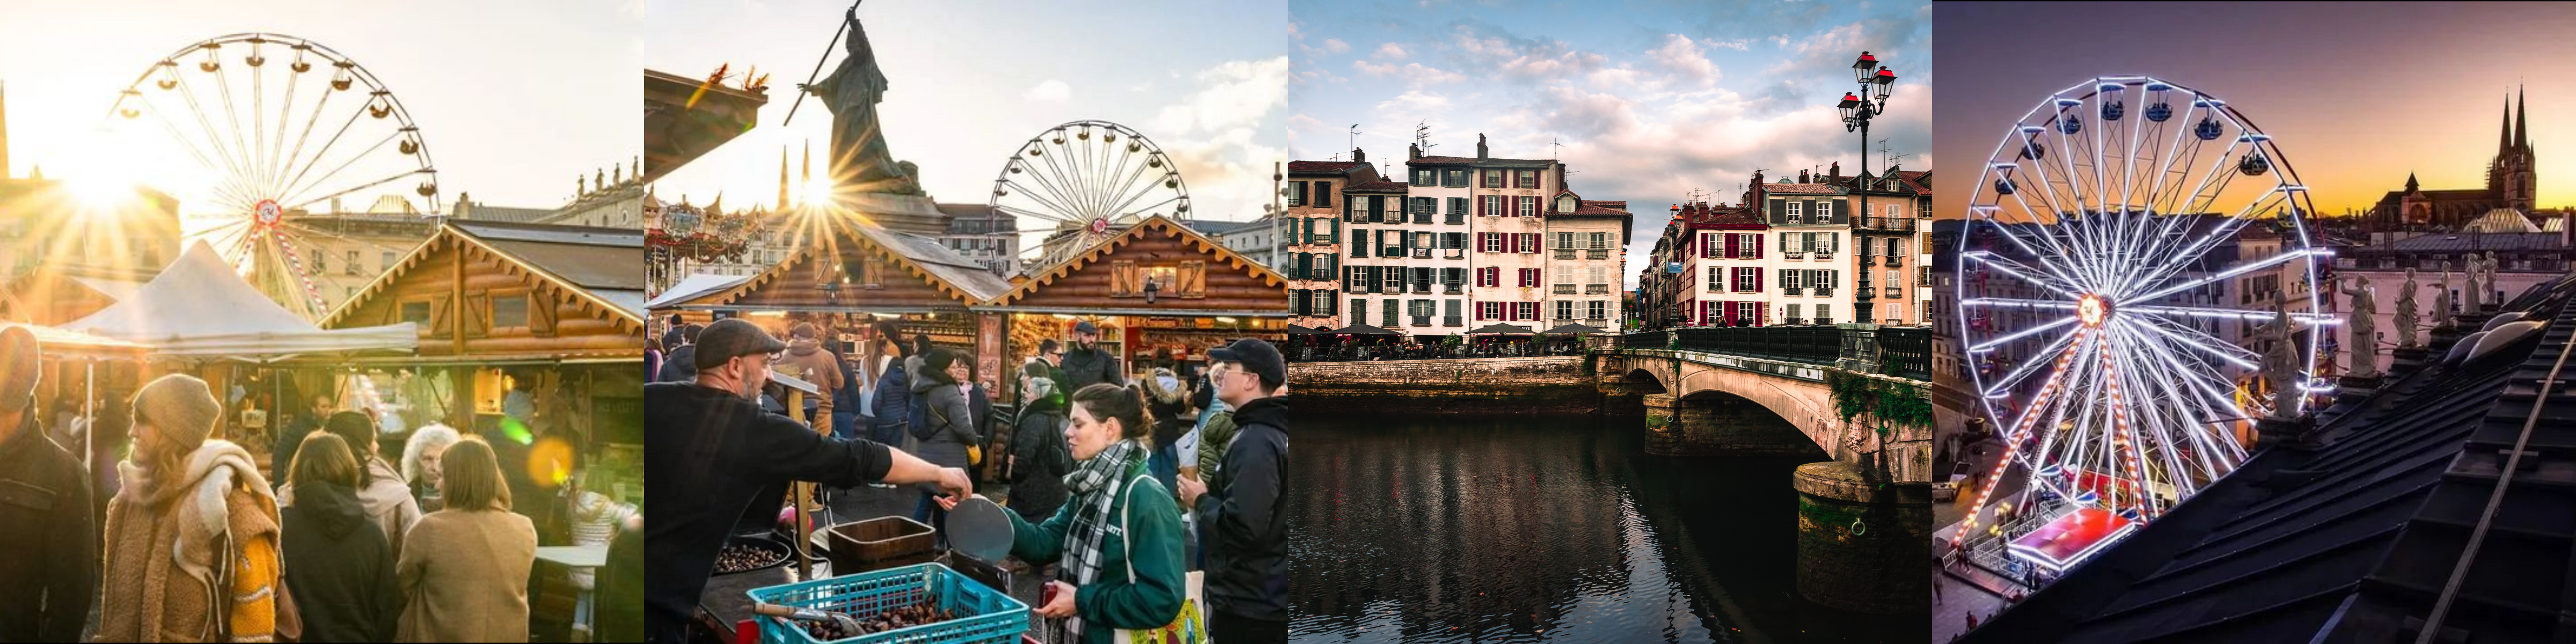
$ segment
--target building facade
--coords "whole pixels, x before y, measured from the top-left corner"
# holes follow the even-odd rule
[[[1852,266],[1843,248],[1852,231],[1853,206],[1844,187],[1835,182],[1811,182],[1804,171],[1795,183],[1784,177],[1777,183],[1764,184],[1758,171],[1745,201],[1762,209],[1761,215],[1777,244],[1780,263],[1774,273],[1781,291],[1773,314],[1784,320],[1798,320],[1809,325],[1856,321]]]
[[[1351,161],[1292,161],[1287,165],[1286,208],[1293,231],[1288,249],[1291,258],[1277,267],[1290,281],[1291,324],[1327,329],[1347,326],[1342,311],[1344,240],[1343,191],[1353,184],[1381,181],[1375,167],[1365,161],[1364,151],[1353,149]]]
[[[1928,295],[1918,290],[1929,279],[1923,250],[1932,209],[1928,171],[1911,172],[1892,167],[1880,174],[1843,177],[1836,162],[1826,179],[1845,187],[1856,211],[1849,224],[1854,240],[1850,261],[1854,278],[1852,321],[1896,325],[1926,324]]]

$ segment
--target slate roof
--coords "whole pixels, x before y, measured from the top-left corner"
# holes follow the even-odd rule
[[[1338,174],[1345,173],[1369,164],[1365,162],[1351,161],[1289,161],[1287,168],[1290,173],[1307,173]]]
[[[2322,412],[2315,447],[2271,447],[2170,513],[1968,634],[1964,642],[2410,642],[2448,586],[2475,527],[2492,520],[2440,626],[2446,641],[2511,643],[2576,642],[2576,553],[2576,396],[2563,379],[2542,398],[2542,381],[2566,361],[2576,328],[2576,274],[2533,287],[2502,308],[2551,322],[2547,327],[2459,364],[2433,364],[2397,375],[2359,405],[2338,405]],[[2490,506],[2507,454],[2528,430],[2526,451],[2499,505]]]
[[[1375,181],[1350,184],[1344,188],[1344,192],[1406,192],[1409,187],[1407,183],[1390,181]]]
[[[1841,195],[1846,193],[1843,189],[1833,184],[1827,183],[1796,183],[1784,184],[1774,183],[1762,185],[1762,190],[1767,194],[1800,194]]]
[[[2385,247],[2400,253],[2436,253],[2492,250],[2511,251],[2557,250],[2566,248],[2559,233],[2541,232],[2522,233],[2464,233],[2430,234],[2399,240]],[[2379,247],[2364,247],[2353,250],[2379,250]]]

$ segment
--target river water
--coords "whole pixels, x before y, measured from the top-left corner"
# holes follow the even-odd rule
[[[1292,635],[1296,642],[1897,642],[1919,644],[1930,640],[1926,618],[1864,615],[1816,605],[1796,595],[1794,578],[1797,494],[1790,484],[1792,469],[1827,456],[1659,457],[1643,453],[1643,418],[1566,417],[1334,416],[1301,411],[1295,418],[1288,478]]]

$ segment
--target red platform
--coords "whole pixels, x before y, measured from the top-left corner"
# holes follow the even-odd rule
[[[2015,557],[2035,564],[2054,572],[2063,572],[2065,568],[2092,555],[2138,528],[2139,523],[2110,513],[2098,508],[2083,508],[2052,520],[2039,529],[2013,540],[2008,551]]]

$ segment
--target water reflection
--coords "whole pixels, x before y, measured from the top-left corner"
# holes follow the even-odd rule
[[[1791,469],[1824,455],[1670,459],[1642,453],[1642,418],[1337,417],[1300,413],[1293,434],[1290,491],[1292,637],[1301,642],[1926,642],[1930,636],[1924,619],[1845,614],[1794,596],[1796,492],[1788,486]]]

